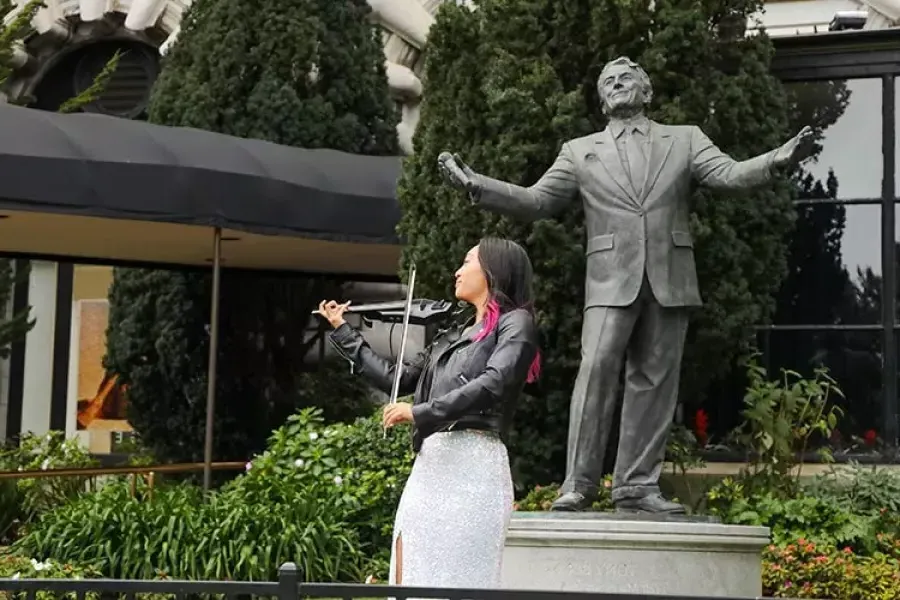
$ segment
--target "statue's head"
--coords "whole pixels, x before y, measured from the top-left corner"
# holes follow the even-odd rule
[[[646,72],[636,63],[626,57],[619,57],[606,64],[601,72],[597,82],[598,91],[604,113],[611,116],[619,116],[626,117],[643,112],[645,106],[651,102],[653,92],[650,79]]]

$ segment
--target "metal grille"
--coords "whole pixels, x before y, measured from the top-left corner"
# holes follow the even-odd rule
[[[0,592],[11,592],[28,600],[36,600],[38,592],[48,592],[84,600],[100,594],[102,599],[116,596],[134,600],[138,594],[157,594],[177,599],[216,595],[232,600],[245,600],[249,597],[277,600],[299,600],[303,598],[319,598],[357,600],[388,597],[403,600],[413,598],[455,600],[709,600],[709,598],[665,595],[508,590],[479,590],[455,588],[433,588],[397,587],[377,585],[301,583],[297,566],[289,562],[280,568],[278,580],[274,582],[195,581],[79,580],[0,579]],[[719,600],[752,600],[749,598],[719,598]]]
[[[77,63],[74,76],[76,93],[80,93],[89,88],[117,50],[121,53],[118,66],[98,99],[84,109],[123,118],[135,118],[145,111],[149,100],[150,92],[156,77],[156,62],[145,49],[134,45],[97,44],[86,47]]]

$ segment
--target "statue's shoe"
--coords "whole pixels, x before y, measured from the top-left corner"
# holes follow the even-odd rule
[[[685,506],[665,499],[662,495],[657,493],[640,498],[630,498],[621,500],[615,503],[616,509],[623,512],[681,515],[686,514]]]
[[[559,496],[551,505],[551,511],[570,512],[584,511],[590,509],[593,503],[593,499],[589,498],[583,494],[578,492],[566,492]]]

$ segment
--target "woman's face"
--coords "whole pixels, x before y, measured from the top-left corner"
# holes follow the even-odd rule
[[[487,281],[479,261],[477,245],[466,254],[462,266],[455,272],[455,294],[458,299],[477,306],[485,304],[489,294]]]

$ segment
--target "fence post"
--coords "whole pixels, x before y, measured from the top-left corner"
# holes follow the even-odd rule
[[[291,562],[287,562],[280,567],[278,573],[278,596],[279,600],[298,600],[299,596],[299,580],[298,569],[295,563]]]

